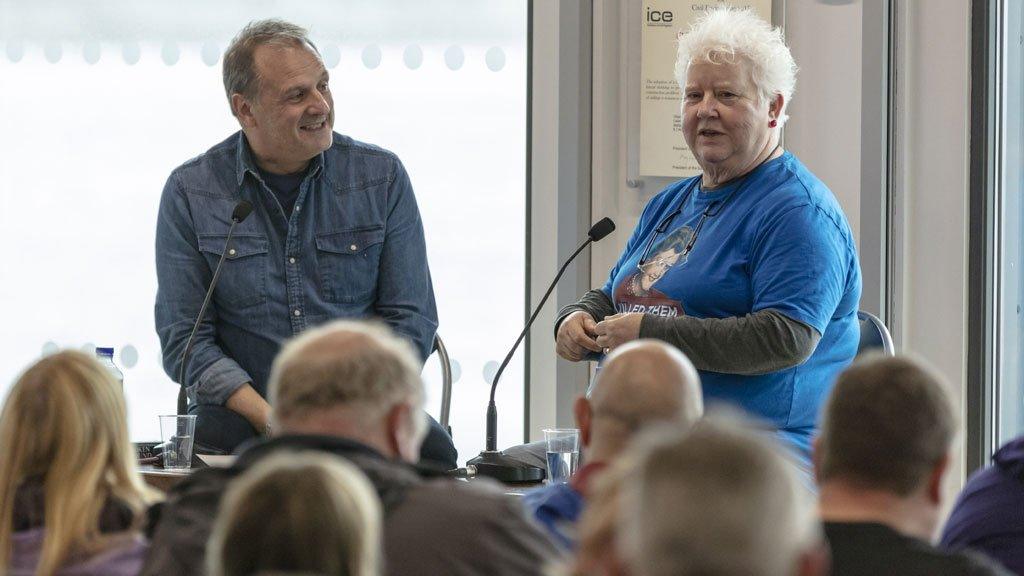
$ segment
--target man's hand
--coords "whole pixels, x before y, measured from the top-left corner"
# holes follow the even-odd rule
[[[601,353],[601,347],[595,340],[596,335],[595,330],[597,324],[594,319],[589,313],[582,311],[576,311],[565,318],[559,326],[556,337],[556,350],[558,355],[569,361],[581,361],[589,351]]]
[[[606,317],[602,322],[597,323],[595,330],[596,342],[606,353],[626,343],[639,338],[640,329],[643,313],[621,313]]]
[[[235,391],[228,399],[225,404],[227,408],[239,414],[248,420],[258,434],[265,434],[268,429],[270,407],[266,400],[260,396],[251,385],[247,383]]]

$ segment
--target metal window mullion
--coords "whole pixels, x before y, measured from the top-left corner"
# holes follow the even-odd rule
[[[999,93],[1001,89],[999,64],[1000,16],[1003,0],[973,0],[971,10],[971,107],[970,170],[967,306],[968,310],[966,394],[965,467],[968,473],[986,465],[993,451],[995,426],[993,410],[997,369],[998,322],[995,316],[997,296],[996,271],[998,242],[996,217],[999,157]]]

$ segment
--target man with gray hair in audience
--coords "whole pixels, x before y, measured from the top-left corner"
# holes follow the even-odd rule
[[[316,451],[345,458],[367,475],[382,500],[384,514],[384,556],[388,575],[435,574],[474,576],[537,574],[558,552],[515,500],[487,481],[470,483],[433,476],[431,470],[414,467],[427,426],[424,410],[424,391],[417,358],[411,346],[383,326],[354,321],[338,321],[306,332],[286,345],[272,367],[269,383],[275,438],[249,445],[229,469],[202,468],[173,489],[152,532],[152,548],[143,575],[202,574],[205,548],[220,500],[234,479],[270,455],[288,451]]]
[[[957,430],[957,418],[941,376],[913,359],[876,356],[860,360],[841,374],[823,411],[821,434],[815,443],[814,456],[815,471],[820,488],[819,507],[833,556],[833,575],[851,576],[899,573],[904,576],[985,575],[1006,574],[999,567],[983,556],[942,551],[930,545],[940,520],[943,503],[943,481],[952,462],[951,449]]]
[[[812,497],[798,479],[795,463],[789,462],[772,440],[737,420],[709,417],[688,430],[677,427],[660,429],[642,438],[637,447],[639,462],[632,476],[624,479],[621,491],[621,520],[616,541],[630,576],[815,576],[828,574],[827,552],[815,514]]]
[[[568,549],[575,548],[575,525],[583,509],[588,492],[593,480],[623,453],[636,433],[644,427],[656,422],[677,423],[685,428],[696,422],[703,412],[703,406],[699,375],[689,359],[675,347],[658,340],[645,339],[632,342],[618,348],[607,357],[598,376],[585,397],[578,397],[573,408],[582,446],[583,466],[565,483],[554,484],[526,493],[524,503],[528,509],[559,543]]]

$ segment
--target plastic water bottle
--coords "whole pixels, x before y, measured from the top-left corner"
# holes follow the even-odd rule
[[[96,355],[97,359],[103,366],[109,370],[116,381],[120,384],[123,390],[123,373],[116,365],[113,360],[114,350],[113,348],[104,348],[96,347]]]

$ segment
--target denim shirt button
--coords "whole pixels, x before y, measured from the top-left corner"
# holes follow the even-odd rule
[[[296,263],[296,259],[294,257],[290,257],[289,259],[289,263],[291,264],[295,264]]]
[[[351,251],[355,251],[358,249],[357,245],[353,244],[349,247]]]
[[[297,309],[295,309],[294,312],[294,316],[298,317],[301,316],[301,310]]]
[[[236,251],[233,247],[232,249],[229,249],[228,253],[230,254],[228,255],[234,256],[236,253]]]

